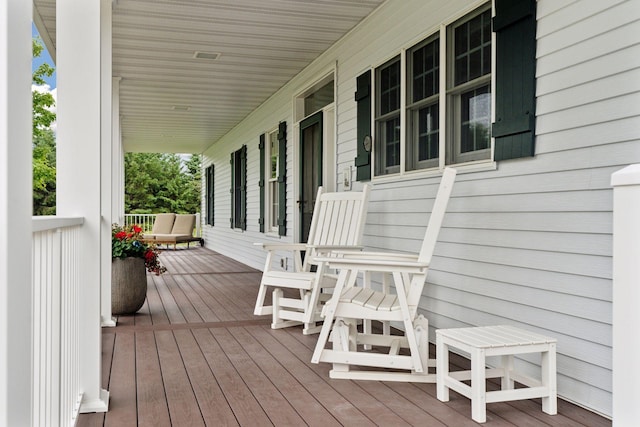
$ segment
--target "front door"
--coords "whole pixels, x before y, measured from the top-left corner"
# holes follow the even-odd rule
[[[323,112],[320,111],[303,120],[300,124],[300,157],[301,161],[300,168],[300,197],[298,202],[300,213],[300,242],[307,242],[314,208],[317,191],[318,187],[322,185],[322,176],[323,172],[322,168],[323,146],[322,142]]]

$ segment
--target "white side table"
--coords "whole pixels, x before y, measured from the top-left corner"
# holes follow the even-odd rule
[[[445,402],[449,400],[449,389],[452,389],[470,399],[472,404],[472,420],[481,423],[486,422],[486,403],[528,399],[542,397],[542,411],[552,415],[557,414],[556,364],[556,339],[547,337],[510,326],[487,326],[436,330],[437,359],[437,398]],[[514,371],[513,356],[517,354],[532,353],[541,352],[541,381]],[[471,371],[449,372],[449,348],[455,348],[470,354],[471,360]],[[502,366],[494,369],[486,369],[486,360],[487,356],[502,356]],[[501,378],[501,389],[496,391],[486,391],[486,378]],[[514,389],[514,381],[528,386],[524,388]],[[470,386],[461,381],[471,380]]]

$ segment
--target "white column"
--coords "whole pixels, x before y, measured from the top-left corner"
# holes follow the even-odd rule
[[[112,0],[101,0],[101,101],[102,105],[101,118],[101,182],[102,186],[101,195],[101,236],[102,240],[101,275],[101,325],[105,327],[116,327],[116,320],[112,317],[111,304],[111,256],[104,256],[111,253],[111,224],[113,223],[112,212],[113,197],[112,178],[114,174],[112,154],[112,102],[113,98],[112,83]]]
[[[121,77],[114,77],[112,80],[112,169],[112,204],[111,223],[124,223],[124,155],[121,138],[120,115],[120,99],[119,101]]]
[[[57,85],[58,89],[57,110],[57,214],[61,216],[80,216],[85,219],[81,232],[80,280],[83,284],[80,299],[80,387],[84,394],[80,412],[102,412],[108,409],[108,393],[101,388],[101,260],[104,255],[101,232],[102,197],[101,168],[101,0],[78,1],[74,0],[56,0],[57,24]]]
[[[31,425],[32,387],[31,383],[32,369],[31,361],[32,341],[31,307],[32,299],[31,278],[32,204],[31,117],[32,113],[31,94],[31,61],[32,57],[31,28],[32,2],[20,0],[0,0],[0,256],[0,426],[16,426]]]
[[[613,174],[611,183],[614,188],[613,195],[613,426],[627,426],[636,425],[640,419],[640,390],[638,386],[640,379],[640,342],[637,338],[640,325],[640,163],[625,168]]]

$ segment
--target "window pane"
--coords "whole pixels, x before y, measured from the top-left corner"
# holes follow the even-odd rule
[[[270,225],[272,229],[278,226],[278,199],[279,201],[278,192],[278,181],[273,181],[269,183],[269,196],[271,201],[270,220]]]
[[[489,148],[490,144],[490,87],[487,85],[470,91],[466,92],[461,95],[461,139],[460,152],[465,153]]]
[[[278,147],[277,132],[273,132],[269,135],[270,143],[270,164],[269,168],[270,172],[270,178],[273,179],[277,178],[278,170]]]
[[[383,115],[398,109],[400,104],[400,63],[399,60],[381,69],[379,73],[380,83],[380,105],[379,107],[380,115]]]
[[[491,11],[487,10],[479,15],[465,22],[454,29],[454,47],[455,57],[454,66],[455,70],[454,75],[454,85],[458,85],[472,80],[476,78],[489,73],[491,64]]]
[[[334,81],[332,80],[315,92],[305,97],[304,102],[304,113],[305,117],[310,115],[313,113],[334,102]]]
[[[400,119],[398,117],[386,121],[384,125],[385,151],[386,151],[385,166],[387,167],[398,166],[400,158]]]
[[[438,103],[430,106],[423,108],[418,111],[418,153],[417,160],[421,161],[438,158],[439,131],[439,108]]]
[[[419,48],[411,50],[410,59],[413,64],[412,70],[413,74],[408,76],[407,80],[412,82],[413,89],[410,95],[411,103],[416,102],[429,97],[439,92],[439,39],[436,39],[431,42]]]

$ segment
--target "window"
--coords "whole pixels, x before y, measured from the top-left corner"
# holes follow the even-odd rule
[[[211,165],[205,169],[206,185],[206,224],[213,226],[214,224],[214,165]]]
[[[408,49],[400,56],[394,58],[375,69],[374,150],[375,175],[379,176],[474,161],[489,159],[491,154],[491,96],[492,49],[491,6],[487,4]],[[441,57],[447,58],[442,64]]]
[[[491,9],[487,8],[452,25],[448,30],[448,65],[449,69],[447,86],[452,124],[452,134],[449,139],[453,142],[450,149],[448,163],[457,163],[490,158],[491,102],[490,84],[491,72]]]
[[[259,218],[260,232],[276,232],[281,236],[286,236],[286,121],[278,123],[278,128],[260,135],[259,149],[260,157],[259,163],[260,167],[259,194],[260,203],[259,208]]]
[[[407,97],[408,101],[407,112],[407,128],[408,132],[407,139],[410,143],[406,155],[406,170],[412,170],[438,166],[439,146],[439,51],[439,38],[435,37],[421,43],[410,49],[407,54]]]
[[[230,222],[232,228],[240,228],[246,231],[246,157],[247,155],[246,144],[241,149],[236,151],[231,154],[231,216]]]
[[[332,79],[317,90],[304,98],[304,117],[308,116],[312,114],[326,106],[334,102],[334,83],[333,79]]]
[[[268,142],[267,147],[267,175],[266,179],[267,183],[267,194],[268,200],[267,204],[268,208],[267,215],[268,230],[272,232],[278,232],[279,190],[278,174],[279,156],[278,132],[277,129],[269,133],[267,138]]]
[[[384,175],[399,172],[400,158],[400,92],[401,88],[400,69],[400,58],[396,57],[376,70],[376,85],[377,89],[376,114],[375,124],[376,128],[376,175]]]

